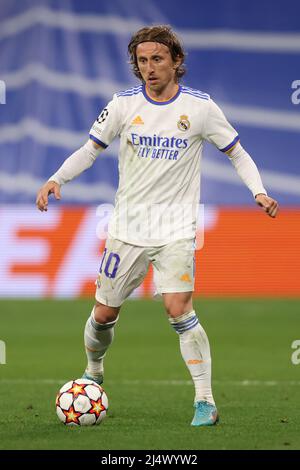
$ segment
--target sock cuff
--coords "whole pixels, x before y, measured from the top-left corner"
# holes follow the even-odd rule
[[[170,323],[178,334],[180,334],[193,328],[199,323],[197,316],[194,310],[193,311],[185,313],[182,315],[176,318],[169,318]]]
[[[94,307],[93,309],[90,316],[90,323],[92,327],[93,328],[98,331],[101,331],[109,329],[114,327],[114,326],[117,322],[119,318],[119,314],[118,317],[114,321],[103,324],[97,322],[94,317]]]

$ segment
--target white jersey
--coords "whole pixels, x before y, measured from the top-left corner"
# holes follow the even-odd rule
[[[119,167],[119,185],[116,196],[114,212],[109,224],[109,235],[124,242],[141,246],[160,246],[179,239],[195,237],[196,223],[200,193],[200,176],[203,141],[208,141],[224,152],[231,148],[238,140],[237,132],[228,122],[220,109],[208,95],[200,91],[180,85],[177,93],[171,100],[163,102],[155,101],[148,96],[144,84],[116,94],[94,123],[90,131],[90,138],[105,148],[109,145],[116,136],[120,136]]]

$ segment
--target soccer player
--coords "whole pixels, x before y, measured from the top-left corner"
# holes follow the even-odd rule
[[[278,203],[267,194],[254,161],[240,144],[237,132],[227,121],[222,111],[207,93],[181,85],[180,80],[185,72],[184,63],[185,53],[179,40],[170,27],[163,24],[143,28],[133,35],[128,47],[130,59],[134,73],[142,83],[138,86],[116,93],[93,124],[87,143],[68,158],[59,169],[40,190],[37,197],[37,206],[42,211],[46,211],[48,206],[48,196],[53,193],[56,199],[60,199],[60,187],[77,176],[92,165],[98,156],[112,141],[116,136],[120,136],[119,169],[119,185],[116,196],[114,212],[110,221],[106,245],[101,262],[96,291],[96,303],[86,324],[84,336],[88,364],[83,376],[101,384],[103,380],[103,360],[107,350],[113,340],[114,330],[122,303],[142,282],[152,262],[157,292],[161,294],[170,323],[179,336],[180,350],[195,385],[194,414],[192,426],[214,425],[218,420],[218,414],[211,388],[211,358],[208,338],[193,308],[192,297],[194,286],[194,245],[200,184],[201,157],[203,141],[208,141],[228,156],[240,177],[252,193],[257,204],[271,217],[275,217],[278,210]]]

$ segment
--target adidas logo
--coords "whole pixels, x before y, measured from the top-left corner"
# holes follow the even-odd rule
[[[143,125],[144,123],[144,122],[140,116],[138,116],[140,115],[136,116],[133,120],[131,124],[134,125]]]
[[[180,278],[181,281],[186,282],[192,282],[190,277],[188,273],[184,273],[186,274],[183,274]]]

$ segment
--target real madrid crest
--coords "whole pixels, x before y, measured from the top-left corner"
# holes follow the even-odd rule
[[[190,123],[187,115],[182,115],[181,114],[180,119],[177,123],[177,125],[178,129],[184,132],[185,131],[187,131],[190,127]]]

